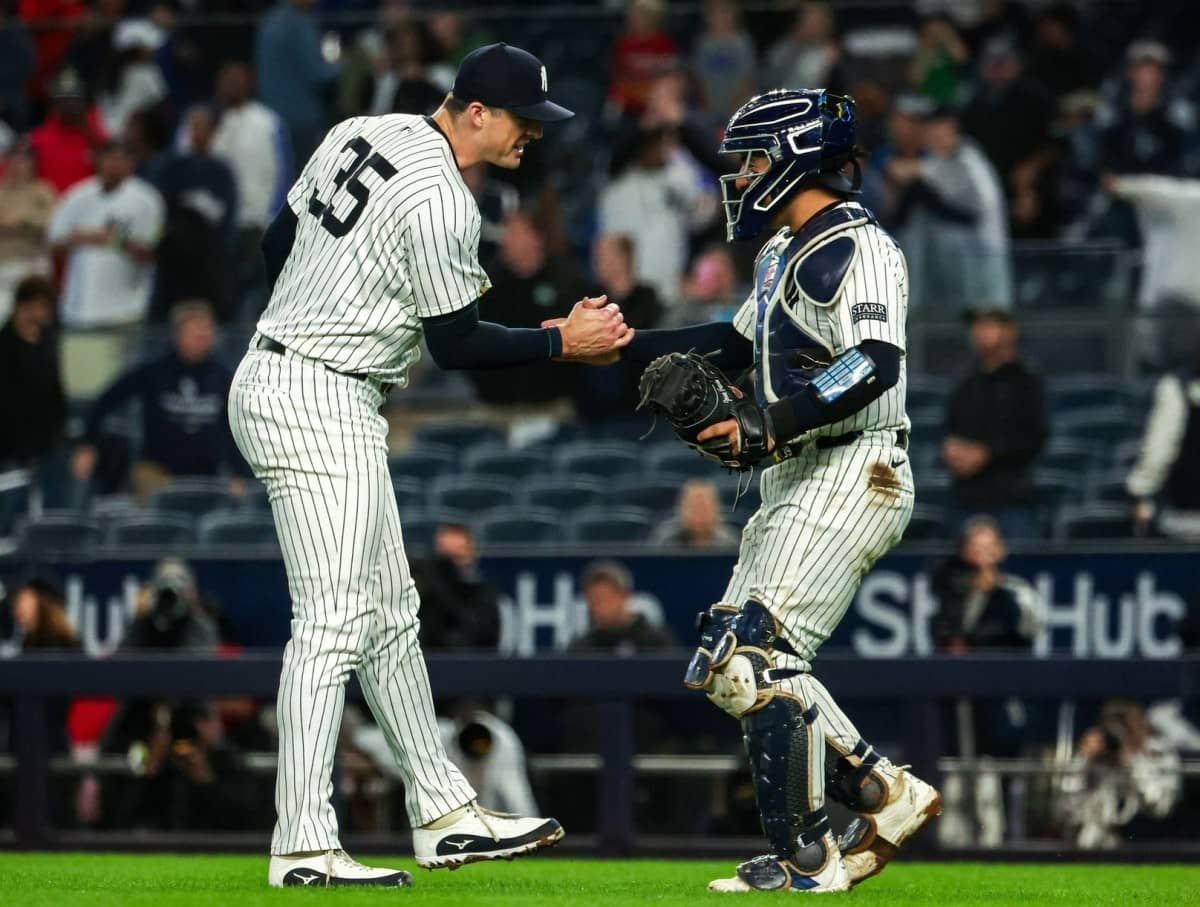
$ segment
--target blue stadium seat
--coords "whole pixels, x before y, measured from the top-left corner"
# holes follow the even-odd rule
[[[1037,461],[1038,467],[1053,470],[1060,470],[1080,474],[1086,473],[1099,462],[1105,452],[1097,445],[1069,438],[1053,437],[1048,443]]]
[[[713,478],[714,464],[699,453],[677,441],[668,441],[657,444],[650,448],[646,461],[648,471],[707,478]]]
[[[598,478],[611,478],[633,474],[641,471],[642,459],[635,444],[601,443],[580,441],[566,444],[560,448],[555,458],[558,471],[565,474],[586,475]]]
[[[571,535],[576,542],[639,542],[647,538],[652,528],[652,522],[650,514],[642,508],[624,507],[620,508],[593,508],[580,512],[571,520]]]
[[[565,533],[564,518],[554,511],[528,508],[496,510],[479,520],[477,526],[480,542],[487,544],[541,544],[561,539]]]
[[[946,413],[944,407],[926,407],[919,409],[909,407],[908,412],[911,423],[911,438],[916,443],[940,443],[943,435]]]
[[[639,478],[633,478],[622,481],[615,490],[615,499],[619,504],[645,508],[652,513],[662,515],[674,509],[678,501],[680,490],[688,480],[689,476],[670,474],[657,474]]]
[[[44,511],[40,516],[26,520],[21,527],[18,534],[20,550],[29,555],[41,555],[49,552],[78,556],[86,553],[101,541],[102,532],[99,522],[80,511],[64,510]]]
[[[1054,528],[1054,536],[1060,540],[1113,539],[1132,537],[1133,529],[1128,506],[1108,503],[1095,503],[1065,508],[1058,514]]]
[[[528,485],[525,495],[525,502],[532,507],[546,509],[563,514],[570,514],[601,502],[605,493],[603,484],[598,480],[586,477],[550,475],[533,478]]]
[[[402,514],[411,510],[424,508],[427,498],[427,484],[416,477],[406,476],[397,476],[393,478],[392,483],[398,506]]]
[[[1120,466],[1128,469],[1135,463],[1141,454],[1142,442],[1141,438],[1134,438],[1119,443],[1113,446],[1111,456],[1111,465],[1115,467]]]
[[[926,506],[938,509],[952,507],[952,495],[953,479],[949,473],[941,470],[915,476],[915,500],[918,507]]]
[[[388,467],[393,478],[402,477],[409,477],[427,481],[457,469],[458,453],[456,449],[447,445],[424,445],[417,449],[389,454]]]
[[[948,524],[946,513],[942,508],[934,506],[919,505],[914,508],[912,516],[903,536],[904,541],[923,541],[947,539],[951,534],[951,530]]]
[[[170,484],[155,491],[150,498],[150,508],[155,511],[167,513],[185,513],[197,517],[217,509],[231,505],[228,479],[196,477],[173,479]]]
[[[1050,410],[1054,415],[1059,416],[1081,410],[1124,407],[1126,399],[1126,393],[1119,379],[1104,374],[1057,376],[1047,382],[1046,392]]]
[[[1074,503],[1074,499],[1080,496],[1083,485],[1083,475],[1079,473],[1043,468],[1034,469],[1033,482],[1037,493],[1039,505],[1045,510],[1056,510],[1062,506]]]
[[[464,457],[463,464],[466,471],[476,475],[508,479],[523,479],[533,474],[548,471],[549,464],[544,454],[536,451],[522,450],[513,450],[506,447],[488,445],[469,451]]]
[[[200,542],[207,546],[277,546],[278,540],[273,521],[268,514],[256,513],[234,510],[226,510],[211,513],[201,518],[199,526]]]
[[[1095,472],[1088,476],[1085,496],[1088,503],[1102,502],[1128,505],[1130,497],[1126,488],[1129,470],[1123,467],[1116,467]]]
[[[472,522],[470,517],[464,513],[455,511],[437,510],[433,511],[416,511],[402,515],[401,522],[402,534],[406,550],[415,550],[423,553],[432,547],[434,535],[438,525],[445,523],[454,523],[468,525]]]
[[[744,514],[744,518],[740,519],[739,525],[743,525],[749,517],[761,504],[760,477],[757,472],[750,478],[740,473],[725,473],[719,471],[707,477],[717,484],[720,493],[722,509],[721,516],[728,521],[739,522],[735,518],[737,514]]]
[[[1055,424],[1055,431],[1062,436],[1097,445],[1111,446],[1134,437],[1138,434],[1140,427],[1136,420],[1130,418],[1123,407],[1104,407],[1079,410],[1057,417]]]
[[[113,547],[188,545],[196,543],[196,519],[191,513],[181,512],[154,511],[118,517],[109,522],[106,532],[106,544]]]
[[[514,505],[516,498],[516,488],[513,481],[467,475],[442,476],[433,482],[429,490],[429,504],[436,509],[460,511],[477,516],[494,509]]]
[[[906,390],[906,408],[910,411],[914,410],[927,412],[938,411],[944,414],[952,389],[950,384],[947,380],[928,375],[915,375],[909,377]]]
[[[415,446],[421,447],[429,445],[445,445],[454,450],[461,450],[484,441],[501,443],[506,440],[504,432],[497,425],[487,422],[471,421],[469,422],[432,422],[422,425],[415,430],[414,435]]]
[[[26,470],[13,468],[0,472],[0,539],[9,537],[14,531],[19,517],[28,511],[31,486],[31,474]]]

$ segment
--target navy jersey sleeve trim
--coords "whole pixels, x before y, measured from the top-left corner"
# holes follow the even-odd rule
[[[443,369],[486,369],[546,360],[562,354],[562,338],[558,328],[514,328],[480,320],[478,300],[463,308],[452,313],[422,319],[427,346],[434,361]]]
[[[623,353],[623,358],[632,362],[647,363],[660,356],[673,352],[686,352],[692,350],[706,356],[716,365],[726,371],[744,369],[753,364],[753,344],[735,329],[732,322],[711,322],[682,328],[639,330]]]

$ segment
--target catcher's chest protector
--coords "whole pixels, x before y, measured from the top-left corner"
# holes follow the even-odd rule
[[[756,389],[759,404],[763,406],[801,391],[817,370],[826,366],[846,347],[841,343],[843,314],[837,311],[842,290],[857,258],[856,227],[873,222],[873,216],[859,204],[844,203],[815,216],[794,235],[782,229],[761,249],[755,265],[755,297],[757,312],[754,339],[757,366]]]

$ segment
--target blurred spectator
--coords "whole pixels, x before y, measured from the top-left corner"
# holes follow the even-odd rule
[[[66,416],[66,405],[59,369],[57,338],[53,332],[55,299],[52,285],[44,277],[32,276],[20,282],[15,290],[13,311],[0,333],[0,461],[9,460],[25,464],[41,460],[55,448],[61,439]]]
[[[587,293],[587,287],[568,259],[548,255],[543,229],[531,213],[519,209],[507,217],[499,253],[499,261],[492,274],[493,285],[481,302],[483,317],[516,327],[536,327],[546,320],[566,316],[575,302]],[[482,401],[497,404],[540,404],[573,396],[576,371],[548,361],[511,368],[470,372],[470,376]]]
[[[252,97],[252,74],[249,66],[239,61],[222,65],[217,75],[215,97],[219,110],[219,118],[212,142],[212,155],[226,164],[232,171],[236,186],[237,260],[239,297],[253,290],[266,291],[260,244],[265,229],[283,204],[291,181],[293,169],[289,137],[283,123],[275,113]]]
[[[165,649],[189,651],[197,654],[214,652],[219,642],[218,627],[202,600],[194,572],[188,563],[178,558],[167,558],[158,562],[149,581],[139,592],[136,615],[127,629],[122,644],[123,649]]]
[[[494,38],[484,29],[473,22],[460,10],[449,8],[430,11],[427,23],[431,38],[436,46],[443,74],[433,76],[436,81],[445,85],[448,90],[453,81],[454,73],[464,57],[474,49],[494,42]]]
[[[955,388],[949,401],[941,455],[953,476],[953,501],[960,513],[987,513],[995,518],[1005,538],[1026,539],[1038,535],[1034,514],[1036,498],[1033,482],[1033,465],[1048,436],[1048,423],[1041,381],[1018,357],[1019,328],[1010,314],[1001,310],[976,312],[970,325],[970,340],[978,364]]]
[[[626,323],[636,329],[654,328],[658,323],[662,314],[661,304],[653,288],[639,281],[636,272],[636,253],[632,239],[627,234],[605,233],[597,236],[592,247],[592,271],[610,302],[618,304],[625,318]]]
[[[1006,188],[1011,188],[1019,167],[1036,167],[1035,155],[1045,155],[1048,145],[1051,120],[1055,116],[1054,99],[1045,89],[1022,73],[1022,65],[1016,46],[1006,36],[994,39],[984,48],[979,67],[980,78],[962,115],[962,130],[977,142],[988,157]]]
[[[731,250],[724,245],[713,245],[696,257],[683,281],[681,295],[686,302],[704,305],[739,305],[747,294],[739,292],[736,265]]]
[[[386,31],[384,55],[380,68],[376,72],[366,112],[371,115],[390,113],[431,114],[439,107],[446,93],[445,89],[434,84],[428,77],[425,64],[426,54],[422,30],[416,22],[407,22],[393,26]]]
[[[60,193],[91,176],[94,171],[94,155],[108,143],[108,133],[97,110],[87,104],[83,82],[76,71],[68,68],[59,73],[50,87],[52,105],[45,121],[30,133],[30,143],[36,156],[39,177],[50,183]]]
[[[448,757],[464,772],[468,781],[477,792],[480,804],[489,809],[523,815],[535,815],[539,810],[528,778],[524,745],[512,727],[491,713],[469,703],[464,703],[455,709],[452,717],[439,719],[439,729]]]
[[[496,649],[499,643],[500,621],[497,592],[493,583],[480,573],[476,540],[470,528],[464,524],[444,523],[436,528],[431,557],[413,561],[412,573],[420,599],[420,642],[425,649]]]
[[[761,86],[765,90],[784,88],[831,86],[836,83],[835,70],[841,51],[836,38],[834,13],[828,2],[805,2],[800,5],[790,30],[772,45],[766,56],[766,66]]]
[[[520,207],[520,196],[518,190],[509,183],[495,178],[492,174],[490,164],[480,163],[462,170],[462,177],[475,199],[481,215],[481,229],[479,251],[479,260],[487,272],[491,273],[502,242],[507,218]]]
[[[29,82],[29,92],[35,100],[40,101],[46,96],[47,87],[62,67],[66,53],[77,33],[80,19],[87,14],[87,4],[80,0],[17,0],[17,17],[24,21],[37,20],[48,24],[33,30],[31,34],[35,52],[35,70]]]
[[[27,126],[28,106],[27,86],[36,62],[33,43],[24,24],[15,18],[8,2],[0,3],[0,119],[16,131],[22,131]]]
[[[236,316],[230,263],[236,250],[235,219],[237,200],[234,176],[227,164],[212,154],[216,121],[213,109],[197,105],[188,112],[184,125],[187,137],[186,150],[169,154],[155,170],[154,181],[166,204],[166,227],[157,249],[157,278],[150,315],[152,321],[163,322],[171,308],[180,301],[199,298],[209,300],[219,321],[228,322]]]
[[[0,320],[7,316],[12,293],[19,281],[31,274],[39,273],[48,274],[51,268],[45,241],[45,233],[56,199],[54,187],[37,177],[36,159],[29,144],[22,142],[10,149],[3,159],[3,170],[0,176]]]
[[[103,423],[109,415],[132,399],[141,403],[142,444],[139,461],[132,467],[131,484],[136,494],[144,497],[176,476],[249,476],[249,471],[235,449],[225,413],[232,372],[213,352],[215,330],[211,308],[203,302],[179,303],[171,313],[172,347],[159,357],[129,369],[94,402],[86,420],[82,444],[73,452],[72,471],[77,480],[87,480],[95,470]],[[240,483],[237,478],[231,479],[234,490]]]
[[[375,22],[360,30],[354,37],[353,43],[343,51],[338,77],[337,94],[338,111],[343,118],[364,114],[371,100],[372,86],[388,65],[387,34],[393,29],[411,21],[411,10],[407,0],[382,0],[376,12]]]
[[[1031,77],[1058,97],[1095,85],[1095,74],[1091,59],[1080,38],[1081,18],[1079,9],[1070,3],[1056,2],[1039,12],[1035,25],[1034,42],[1030,51],[1028,71]]]
[[[163,228],[164,208],[161,197],[151,185],[133,174],[133,159],[125,145],[113,141],[99,154],[97,174],[68,191],[50,219],[47,235],[54,250],[66,256],[61,315],[65,327],[84,328],[139,323],[146,315],[153,283],[153,256]]]
[[[337,77],[337,68],[322,57],[320,32],[311,11],[316,0],[279,0],[273,9],[260,20],[256,37],[255,58],[257,84],[261,101],[280,116],[289,129],[291,144],[298,165],[303,165],[321,140],[327,125],[324,103],[324,90]]]
[[[711,114],[720,119],[727,119],[737,107],[755,93],[755,76],[756,62],[754,45],[741,24],[739,5],[733,0],[707,0],[704,7],[705,30],[700,36],[693,51],[692,67],[701,82],[707,107]]]
[[[935,647],[951,654],[960,655],[987,648],[1028,649],[1045,621],[1045,605],[1032,585],[1025,580],[1001,571],[1008,554],[1005,539],[997,522],[986,515],[969,518],[961,531],[956,554],[938,567],[933,576],[933,591],[938,600],[938,609],[930,622]]]
[[[618,112],[638,116],[644,111],[650,86],[656,77],[676,66],[678,61],[676,45],[672,37],[661,28],[666,9],[665,0],[627,0],[625,30],[617,37],[610,65],[611,78],[608,90],[608,99]]]
[[[84,82],[92,89],[114,73],[117,53],[113,39],[116,26],[126,13],[127,0],[93,0],[87,7],[81,19],[73,25],[71,42],[65,57],[65,64],[77,71]]]
[[[713,196],[701,183],[693,167],[676,153],[675,132],[666,126],[638,132],[633,161],[604,188],[599,201],[599,227],[601,232],[626,234],[632,239],[636,252],[635,259],[639,280],[653,287],[660,298],[669,304],[679,300],[680,283],[686,264],[690,233],[710,219],[714,203]]]
[[[722,521],[718,489],[712,481],[701,479],[693,479],[686,482],[680,490],[677,515],[669,519],[656,528],[651,537],[652,544],[671,547],[705,548],[718,547],[737,547],[740,533]]]
[[[1155,389],[1154,402],[1147,419],[1140,455],[1130,472],[1127,481],[1127,490],[1135,502],[1134,515],[1136,525],[1144,530],[1153,519],[1156,505],[1162,505],[1155,524],[1158,530],[1171,538],[1200,543],[1200,452],[1200,332],[1193,327],[1190,335],[1192,343],[1192,361],[1190,366],[1160,377]]]
[[[969,518],[961,532],[956,553],[934,570],[932,586],[939,605],[930,626],[936,648],[953,656],[992,650],[1030,653],[1034,639],[1045,623],[1046,606],[1030,582],[1002,571],[1007,555],[1007,545],[997,523],[987,516]],[[1019,756],[1030,735],[1029,712],[1019,699],[977,701],[961,697],[954,706],[954,723],[958,756],[966,758]],[[959,827],[945,830],[945,835],[957,835],[959,847],[973,842],[985,846],[1000,846],[1006,827],[1004,801],[999,777],[984,764],[978,764],[948,787],[949,794],[965,802],[969,785],[971,803],[949,803],[948,812],[957,819]]]
[[[1097,723],[1084,732],[1077,747],[1076,771],[1063,776],[1061,801],[1065,822],[1077,845],[1084,849],[1114,848],[1130,837],[1127,827],[1139,817],[1161,819],[1169,815],[1179,798],[1181,787],[1179,754],[1169,743],[1155,735],[1142,705],[1126,700],[1110,700],[1104,704]]]
[[[644,615],[637,613],[632,607],[633,579],[627,568],[615,561],[595,561],[586,566],[580,580],[580,591],[587,604],[590,628],[570,644],[570,651],[604,650],[625,656],[642,652],[673,647],[677,643],[665,627],[652,625]]]
[[[898,200],[892,218],[910,269],[910,299],[913,307],[934,306],[961,308],[1009,308],[1012,303],[1012,285],[1004,194],[994,169],[972,140],[962,137],[956,115],[946,108],[937,108],[927,117],[924,128],[926,155],[919,159],[892,157],[884,170]]]
[[[1126,54],[1126,75],[1128,94],[1124,107],[1116,113],[1114,122],[1105,129],[1102,138],[1101,168],[1119,174],[1140,174],[1183,175],[1186,136],[1185,123],[1190,126],[1190,116],[1181,103],[1169,103],[1165,90],[1171,55],[1165,45],[1153,40],[1137,40],[1130,45]]]
[[[924,154],[925,138],[925,121],[936,105],[925,96],[906,91],[897,96],[892,104],[887,119],[886,140],[870,152],[869,165],[863,169],[862,203],[875,213],[886,226],[894,228],[894,218],[905,187],[886,177],[886,168],[891,159],[918,160]]]
[[[161,29],[148,19],[128,19],[118,23],[112,34],[113,47],[116,53],[112,66],[103,73],[97,98],[97,105],[107,130],[112,135],[121,137],[130,118],[134,113],[152,108],[167,97],[167,85],[154,56],[166,38]]]
[[[946,14],[936,13],[925,18],[919,28],[917,49],[911,64],[910,79],[912,86],[920,93],[929,97],[939,104],[955,106],[961,103],[964,82],[969,66],[970,52],[951,19]]]
[[[78,650],[80,645],[78,636],[67,615],[61,593],[55,585],[44,578],[34,577],[24,582],[13,591],[11,597],[12,614],[18,643],[21,649]]]

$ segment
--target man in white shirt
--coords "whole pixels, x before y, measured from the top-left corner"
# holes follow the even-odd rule
[[[133,175],[135,164],[127,148],[114,141],[99,151],[96,175],[72,187],[54,213],[46,234],[54,252],[66,256],[64,285],[60,305],[62,324],[73,329],[135,324],[146,316],[154,277],[153,256],[163,228],[165,208],[160,195],[150,184]]]

